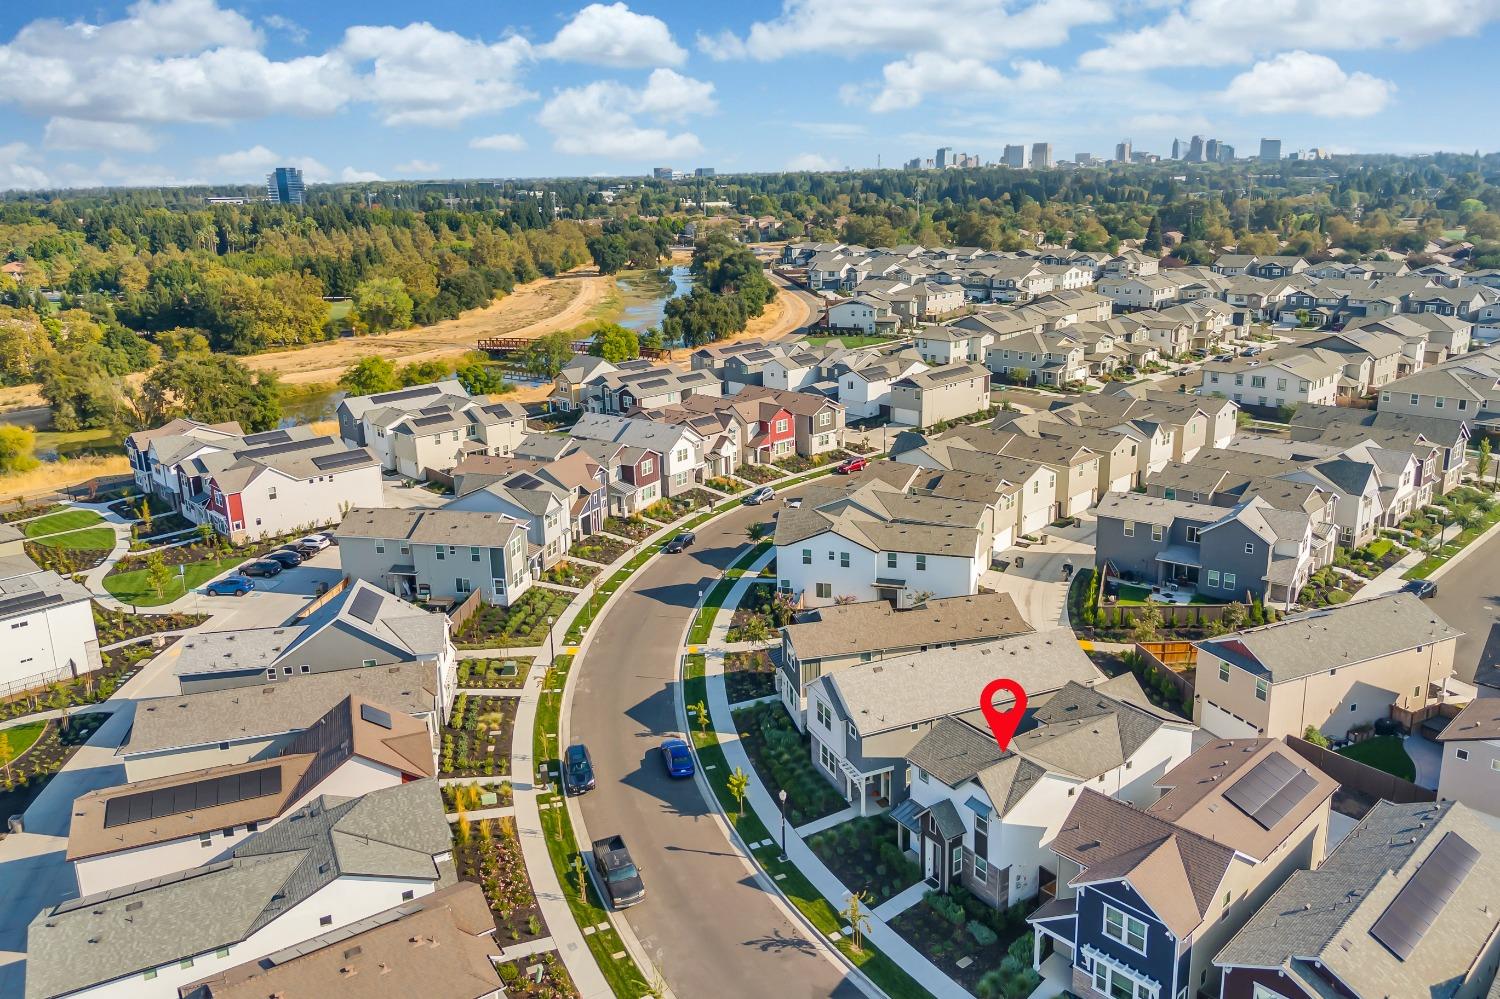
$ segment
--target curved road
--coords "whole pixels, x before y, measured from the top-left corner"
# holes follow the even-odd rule
[[[600,622],[575,676],[568,738],[587,742],[596,766],[598,789],[578,799],[591,837],[622,833],[644,872],[649,901],[624,913],[631,927],[679,999],[716,996],[752,999],[865,995],[756,882],[725,837],[695,782],[667,779],[655,748],[663,734],[679,729],[675,707],[680,642],[699,596],[745,544],[747,526],[770,515],[771,507],[738,509],[699,531],[697,545],[680,555],[663,555],[633,579]]]

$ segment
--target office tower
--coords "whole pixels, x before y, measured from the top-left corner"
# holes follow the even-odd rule
[[[1174,138],[1171,149],[1171,159],[1176,160],[1181,159],[1181,139]]]
[[[654,179],[672,179],[673,175],[673,168],[669,167],[660,167],[653,168],[652,175]]]
[[[1190,140],[1186,156],[1186,160],[1192,162],[1202,162],[1204,158],[1205,144],[1204,138],[1200,135],[1194,135]]]
[[[904,169],[911,170],[915,170],[920,169],[922,164],[920,157],[915,157],[908,161],[904,165]]]
[[[1219,140],[1210,138],[1204,144],[1201,158],[1203,162],[1219,162],[1219,148],[1220,144]]]
[[[953,165],[952,152],[952,147],[940,147],[936,150],[935,161],[935,166],[939,169],[944,169]]]
[[[1259,159],[1263,161],[1279,161],[1281,158],[1281,139],[1276,139],[1262,138],[1260,142]]]
[[[1049,169],[1053,166],[1052,155],[1052,148],[1049,143],[1037,142],[1031,146],[1031,168],[1036,169]]]
[[[1132,143],[1128,140],[1116,144],[1115,159],[1117,162],[1127,163],[1131,162],[1132,154]]]
[[[267,176],[267,188],[268,200],[274,203],[301,205],[305,203],[305,190],[302,172],[298,167],[279,167]]]
[[[699,167],[695,169],[695,176],[699,178],[711,178],[715,177],[715,168],[711,167]]]
[[[1017,144],[1006,144],[1004,151],[1003,162],[1006,166],[1019,169],[1025,167],[1026,163],[1024,146]]]
[[[1219,143],[1217,162],[1232,163],[1235,158],[1235,147],[1226,143]]]

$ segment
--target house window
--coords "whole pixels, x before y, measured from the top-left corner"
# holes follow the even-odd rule
[[[1244,554],[1249,555],[1253,555],[1255,550],[1254,542],[1246,542],[1244,546]]]
[[[218,958],[224,958],[229,956],[229,948],[219,948],[214,955]]]
[[[1199,544],[1200,528],[1190,526],[1186,528],[1186,534],[1185,539],[1188,544]]]
[[[472,563],[481,561],[481,548],[471,546],[470,550]]]
[[[199,834],[200,847],[211,847],[212,837],[211,832],[204,832]]]
[[[326,914],[319,917],[319,926],[324,926],[331,925],[332,921],[332,915]]]
[[[846,568],[850,567],[850,553],[846,552],[839,552],[839,564],[841,568]]]
[[[1500,771],[1500,759],[1492,759],[1490,762],[1490,768],[1494,771]]]
[[[268,488],[268,499],[273,500],[277,499],[277,488],[273,486]]]
[[[887,568],[894,569],[898,567],[898,554],[894,552],[890,552],[886,554],[886,564]]]
[[[974,875],[975,879],[982,882],[986,881],[989,869],[987,861],[976,853],[973,858]]]
[[[818,414],[817,423],[820,427],[831,425],[832,420],[832,413],[824,411]]]
[[[1263,701],[1268,700],[1269,685],[1267,680],[1263,678],[1257,678],[1255,688],[1255,694],[1257,699]]]
[[[375,659],[364,659],[361,664],[368,668],[377,664]]]
[[[267,679],[270,680],[276,680],[276,671],[274,667],[266,669]]]
[[[455,583],[455,592],[462,594],[470,593],[472,588],[469,580],[465,578],[456,578]]]
[[[1469,750],[1459,749],[1455,753],[1456,759],[1460,761],[1467,761],[1469,758]]]
[[[1444,408],[1445,402],[1445,398],[1440,396],[1434,398],[1434,404],[1436,408]]]
[[[836,757],[825,744],[819,743],[819,760],[824,769],[832,773],[837,773],[837,768]]]
[[[820,725],[826,729],[831,729],[831,709],[824,701],[816,701],[816,716]]]
[[[1251,999],[1287,999],[1287,997],[1280,993],[1275,991],[1268,987],[1259,983],[1252,983],[1252,990]]]
[[[807,565],[812,564],[812,553],[810,549],[803,549],[801,555],[802,564]]]
[[[179,969],[188,969],[194,967],[194,961],[192,957],[182,959],[179,963]]]
[[[1410,395],[1409,404],[1410,406],[1415,407],[1419,405],[1419,395],[1414,393]]]
[[[1161,542],[1164,538],[1164,529],[1163,525],[1154,525],[1152,527],[1152,538],[1153,542]]]
[[[961,876],[963,869],[964,853],[961,847],[955,847],[952,854],[951,872],[953,876]]]
[[[1227,663],[1221,663],[1219,669],[1219,678],[1221,682],[1228,682],[1230,678],[1230,669]]]
[[[1233,590],[1236,586],[1236,574],[1227,572],[1223,574],[1223,589]]]
[[[924,554],[917,554],[915,557],[915,569],[918,571],[925,571],[927,567],[927,556]]]
[[[831,583],[825,582],[820,582],[816,584],[816,594],[818,598],[824,599],[828,599],[832,597],[831,587]]]
[[[1135,522],[1131,521],[1125,521],[1123,524],[1123,535],[1126,537],[1134,537],[1135,533]]]
[[[1207,574],[1207,586],[1217,588],[1220,584],[1220,572],[1217,570],[1209,570]]]
[[[440,545],[435,547],[435,558],[438,560],[446,560],[445,552],[443,546]]]
[[[376,554],[384,554],[386,549],[383,541],[377,541],[375,548]]]
[[[775,423],[775,429],[777,433],[783,433],[787,431],[788,427],[788,421],[785,419],[778,419]]]
[[[153,980],[157,977],[158,973],[156,969],[147,969],[143,974],[143,980],[149,981]]]
[[[1109,905],[1104,905],[1104,935],[1142,954],[1146,954],[1146,925],[1143,921]]]

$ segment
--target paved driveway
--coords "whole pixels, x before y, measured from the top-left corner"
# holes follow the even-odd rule
[[[1084,516],[1081,526],[1070,528],[1047,528],[1044,533],[1048,543],[1024,548],[1011,548],[1002,553],[1001,558],[1011,564],[1004,571],[986,570],[980,584],[995,591],[1009,593],[1016,602],[1024,617],[1036,630],[1067,625],[1066,599],[1069,585],[1064,579],[1064,564],[1071,563],[1075,571],[1093,565],[1096,524],[1092,516]],[[1018,559],[1025,564],[1017,565]]]
[[[699,531],[697,544],[685,554],[663,556],[637,576],[604,617],[579,668],[567,736],[588,743],[598,771],[598,788],[579,801],[590,837],[622,833],[644,871],[651,899],[623,915],[677,997],[789,998],[863,995],[756,883],[738,854],[731,849],[694,782],[667,779],[655,750],[661,736],[679,728],[674,705],[681,638],[699,594],[743,546],[748,524],[769,517],[769,508],[744,508]]]

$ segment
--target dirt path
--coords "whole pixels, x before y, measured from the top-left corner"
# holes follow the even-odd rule
[[[614,286],[613,279],[588,270],[523,284],[512,293],[489,306],[434,325],[380,335],[340,339],[293,350],[247,356],[240,359],[253,370],[276,369],[285,384],[331,383],[359,358],[375,355],[405,363],[455,356],[473,349],[477,340],[491,335],[533,338],[581,324]]]

